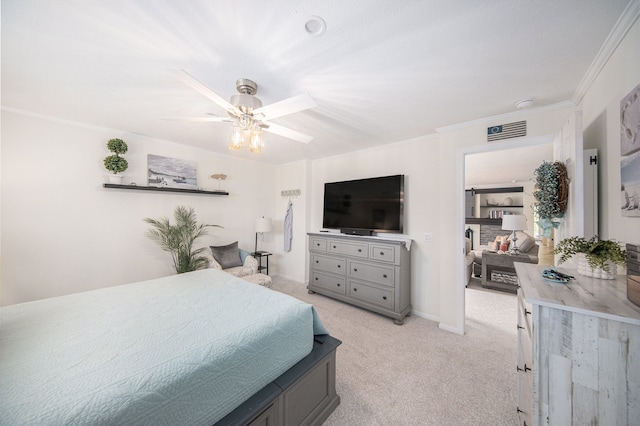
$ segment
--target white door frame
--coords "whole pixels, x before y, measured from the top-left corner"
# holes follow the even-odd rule
[[[522,138],[517,140],[509,140],[502,142],[495,142],[459,149],[456,155],[456,162],[458,190],[456,196],[457,230],[463,230],[465,225],[465,201],[464,197],[465,183],[465,155],[521,148],[548,144],[552,145],[556,135],[546,135],[548,136]],[[459,288],[461,289],[458,293],[458,308],[459,316],[458,320],[460,335],[465,333],[466,310],[465,299],[465,291],[466,285],[464,273],[465,267],[465,262],[464,255],[457,256],[457,264]],[[463,238],[458,238],[457,252],[464,254],[465,248]]]

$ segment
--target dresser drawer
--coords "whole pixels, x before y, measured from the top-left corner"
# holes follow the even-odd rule
[[[349,242],[342,241],[338,240],[328,240],[328,253],[340,254],[357,257],[366,258],[368,257],[368,247],[367,243]]]
[[[518,324],[525,328],[530,340],[532,335],[532,306],[525,301],[522,291],[519,288],[517,292],[518,296],[517,298],[518,308]]]
[[[312,269],[316,270],[320,270],[342,275],[346,275],[346,260],[343,258],[335,258],[335,257],[313,254],[312,257],[311,262]]]
[[[391,266],[379,265],[349,260],[349,268],[348,275],[349,277],[384,285],[394,287],[396,282],[395,275],[395,267]]]
[[[389,289],[376,287],[350,280],[348,288],[348,294],[349,296],[367,303],[374,304],[387,309],[394,310],[394,295],[393,291]]]
[[[314,271],[311,276],[310,285],[313,287],[317,287],[331,291],[339,294],[346,295],[346,282],[345,278]]]
[[[370,244],[370,250],[369,255],[370,259],[378,261],[382,261],[396,264],[397,258],[396,251],[396,247],[391,245],[381,244]]]
[[[323,238],[313,238],[313,237],[309,239],[309,248],[311,251],[315,251],[326,252],[327,250],[327,240]]]

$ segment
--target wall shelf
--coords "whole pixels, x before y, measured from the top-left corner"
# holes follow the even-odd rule
[[[502,219],[480,218],[469,217],[465,218],[465,224],[472,224],[491,225],[502,225]]]
[[[117,189],[136,190],[145,191],[168,192],[180,193],[199,194],[211,195],[226,196],[230,194],[225,191],[220,190],[210,191],[191,189],[171,188],[155,187],[134,185],[110,184],[106,183],[102,185],[105,188]]]

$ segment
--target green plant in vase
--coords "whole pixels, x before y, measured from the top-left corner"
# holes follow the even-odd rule
[[[107,149],[115,154],[105,157],[104,162],[103,162],[106,169],[112,173],[110,177],[111,183],[121,183],[122,176],[116,175],[125,171],[128,167],[128,161],[119,155],[126,153],[128,149],[127,144],[122,139],[114,138],[107,141]]]
[[[564,239],[558,243],[554,249],[553,254],[560,254],[559,263],[563,263],[573,256],[578,256],[578,273],[588,276],[609,279],[615,278],[616,270],[615,265],[626,266],[626,252],[618,241],[614,240],[599,240],[597,236],[593,236],[590,240],[583,237],[572,237]]]
[[[175,224],[171,224],[168,218],[155,219],[145,218],[144,221],[152,225],[153,229],[148,230],[147,235],[159,244],[162,250],[170,252],[172,257],[175,269],[178,274],[197,270],[207,266],[209,260],[201,254],[203,251],[208,249],[208,246],[193,250],[193,245],[195,240],[204,235],[206,235],[208,227],[214,227],[223,228],[217,225],[198,224],[196,215],[194,209],[190,207],[179,206],[174,209],[174,216]]]

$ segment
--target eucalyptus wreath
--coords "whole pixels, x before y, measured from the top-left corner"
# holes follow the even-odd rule
[[[568,183],[566,167],[560,162],[544,162],[535,171],[535,188],[533,194],[536,200],[534,204],[534,208],[540,219],[551,219],[563,217],[567,207],[568,191]]]

